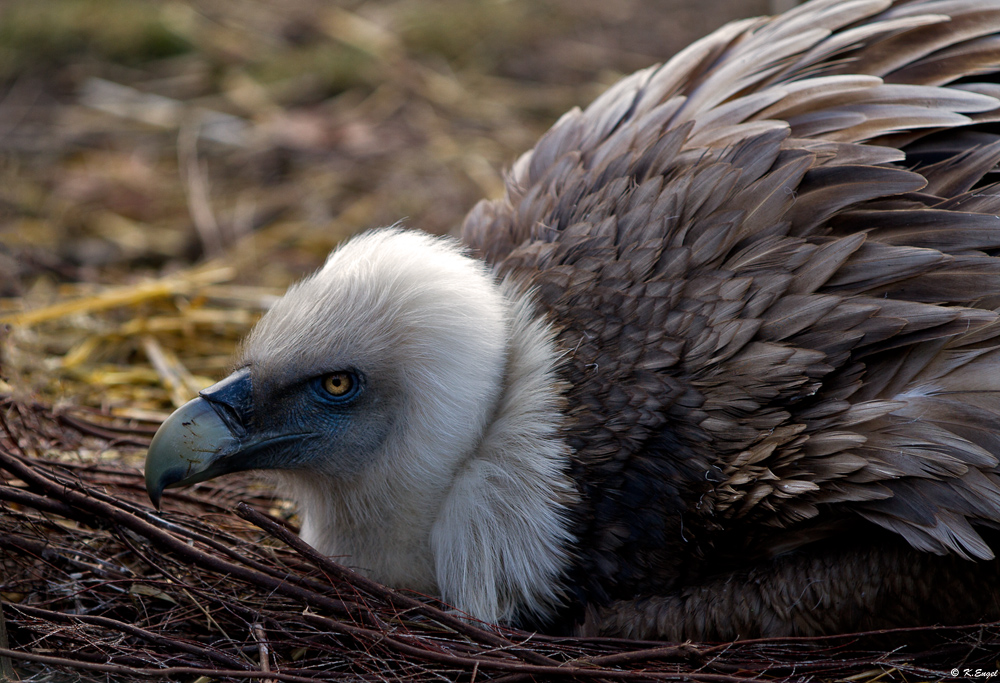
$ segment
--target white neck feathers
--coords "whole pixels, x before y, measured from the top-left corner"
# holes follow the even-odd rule
[[[363,236],[334,253],[323,270],[294,289],[281,302],[289,312],[271,311],[254,336],[290,354],[312,339],[335,339],[326,354],[344,354],[355,367],[370,367],[372,390],[390,392],[384,400],[398,407],[390,435],[371,458],[372,466],[354,477],[287,471],[276,475],[303,516],[302,536],[307,542],[389,585],[437,594],[458,609],[487,622],[508,622],[520,613],[546,617],[558,603],[571,541],[565,512],[577,493],[567,474],[570,452],[560,437],[562,397],[556,370],[559,358],[550,328],[534,314],[529,297],[507,283],[498,283],[481,263],[463,254],[452,241],[388,229]],[[310,309],[313,329],[302,331],[292,310]]]
[[[577,492],[567,473],[570,453],[559,433],[563,403],[556,373],[557,355],[550,329],[535,316],[528,298],[511,296],[508,323],[508,354],[504,388],[495,413],[475,453],[458,473],[431,535],[439,587],[445,600],[481,619],[492,622],[511,621],[519,612],[545,618],[560,600],[560,578],[570,558],[568,550],[572,543],[565,512],[576,500]],[[512,296],[512,286],[504,290]]]

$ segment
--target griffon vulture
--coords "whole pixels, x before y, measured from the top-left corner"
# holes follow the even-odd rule
[[[1000,322],[1000,192],[992,176],[1000,157],[1000,0],[815,0],[781,15],[731,23],[666,62],[624,78],[585,110],[570,110],[510,170],[505,198],[478,204],[465,220],[461,243],[401,229],[379,229],[349,241],[272,307],[245,341],[233,373],[170,416],[155,437],[145,465],[148,492],[157,505],[163,491],[240,470],[270,470],[301,510],[303,539],[385,584],[435,594],[474,618],[566,633],[699,639],[823,633],[904,625],[1000,620]]]

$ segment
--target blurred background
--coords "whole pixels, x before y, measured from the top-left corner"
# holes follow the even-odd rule
[[[481,198],[502,196],[502,174],[565,110],[586,104],[624,74],[660,61],[729,20],[786,10],[792,0],[377,0],[362,3],[308,0],[4,0],[0,5],[0,392],[24,401],[97,408],[135,419],[157,419],[227,372],[234,345],[286,285],[317,267],[334,244],[359,230],[399,222],[435,233],[455,232],[466,212]]]

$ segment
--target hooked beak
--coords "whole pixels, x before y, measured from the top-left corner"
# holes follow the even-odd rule
[[[145,463],[145,478],[147,493],[158,510],[164,488],[184,486],[211,479],[225,473],[247,469],[231,456],[246,449],[246,430],[244,425],[251,408],[250,376],[248,369],[242,369],[202,392],[200,397],[191,400],[168,417],[155,434],[148,451]]]
[[[162,492],[165,488],[184,486],[207,480],[226,472],[217,468],[218,459],[221,454],[232,451],[239,443],[232,432],[218,416],[211,403],[200,397],[190,401],[176,411],[163,423],[154,436],[147,454],[145,464],[145,479],[147,492],[155,507],[159,509]]]

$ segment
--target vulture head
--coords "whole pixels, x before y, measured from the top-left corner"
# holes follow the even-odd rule
[[[322,269],[294,287],[268,311],[244,343],[236,371],[173,414],[156,435],[146,461],[147,490],[156,504],[165,486],[183,486],[238,470],[271,470],[301,506],[303,538],[326,554],[342,556],[382,582],[426,592],[444,591],[445,596],[494,621],[511,618],[519,606],[538,611],[553,603],[568,536],[560,500],[572,490],[562,471],[567,453],[556,435],[559,399],[554,383],[554,344],[548,328],[515,305],[482,262],[467,256],[454,241],[392,228],[359,236],[332,253]],[[507,368],[512,356],[522,365],[512,377]],[[479,594],[489,584],[499,584],[495,594]],[[524,337],[511,349],[512,329]]]
[[[157,506],[164,490],[243,470],[265,470],[299,506],[304,540],[383,583],[437,595],[475,618],[556,632],[670,639],[793,635],[1000,619],[1000,538],[1000,187],[995,184],[1000,156],[1000,0],[813,0],[782,15],[731,23],[661,65],[628,76],[585,109],[568,112],[510,171],[505,198],[478,204],[464,221],[461,242],[390,228],[355,237],[333,253],[321,270],[294,287],[264,316],[241,348],[235,372],[174,413],[157,432],[146,459],[146,487]]]

